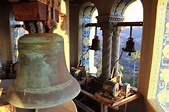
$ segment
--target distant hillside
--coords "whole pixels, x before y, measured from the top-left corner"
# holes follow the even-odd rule
[[[137,87],[137,78],[139,66],[139,61],[135,62],[135,71],[133,71],[134,67],[134,61],[130,60],[129,59],[128,53],[124,52],[123,53],[123,54],[119,62],[120,64],[121,65],[122,65],[124,69],[122,71],[123,76],[122,81],[125,82],[132,84],[130,85]],[[135,43],[135,47],[136,51],[137,51],[141,52],[140,51],[142,36],[142,27],[133,27],[132,32],[132,38],[133,38]],[[130,28],[128,27],[123,30],[122,31],[120,35],[121,40],[120,45],[121,50],[124,46],[125,49],[126,45],[126,42],[127,40],[130,36]],[[133,72],[135,72],[135,76],[133,78]],[[135,84],[133,85],[133,80],[135,80]]]
[[[123,82],[126,82],[131,83],[132,81],[133,75],[132,77],[133,71],[133,69],[134,61],[129,60],[129,58],[128,53],[124,52],[123,52],[122,56],[119,62],[120,64],[121,65],[122,65],[124,69],[122,71],[124,77],[122,78]],[[135,48],[137,51],[141,51],[140,50],[142,35],[142,26],[137,26],[139,27],[133,27],[132,30],[132,37],[134,40],[135,44]],[[126,27],[121,31],[120,36],[120,51],[121,49],[126,47],[126,42],[128,39],[130,35],[130,27]],[[102,52],[101,50],[97,51],[96,50],[95,55],[94,64],[98,70],[99,74],[101,72],[100,69],[101,71]],[[101,42],[100,42],[102,46],[103,41],[102,38],[102,34],[101,30],[99,30],[97,31]],[[136,65],[136,71],[138,71],[139,67],[139,61],[135,63]],[[137,85],[138,84],[133,85],[136,87]],[[135,75],[137,75],[136,73]],[[137,81],[137,78],[136,79]]]
[[[132,38],[134,39],[135,45],[135,49],[140,52],[141,43],[142,35],[142,27],[133,27],[132,32]],[[120,49],[125,48],[126,46],[126,42],[130,35],[129,32],[130,34],[130,29],[131,28],[127,27],[123,29],[120,35],[121,40],[119,41],[121,41],[120,44]],[[129,59],[128,53],[124,52],[123,53],[123,54],[120,60],[120,64],[123,66],[127,65],[125,66],[127,67],[133,67],[133,62],[130,60]],[[136,67],[139,68],[139,62]]]
[[[135,49],[139,51],[140,51],[141,42],[142,36],[142,27],[140,26],[136,27],[133,27],[132,30],[132,38],[134,39],[135,45]],[[130,27],[127,27],[125,28],[121,31],[120,36],[121,39],[120,42],[121,40],[120,44],[121,48],[125,47],[127,39],[130,37]]]
[[[135,49],[138,51],[140,51],[141,42],[142,34],[142,27],[140,26],[136,27],[133,27],[132,30],[132,38],[134,39],[135,45]],[[120,49],[124,48],[126,46],[126,42],[130,35],[130,27],[127,27],[123,29],[120,34],[120,39],[121,37],[120,42]],[[95,54],[95,65],[98,69],[99,67],[99,65],[98,65],[100,58],[101,60],[102,51],[100,50],[101,51],[96,51]],[[121,61],[125,63],[123,64],[129,63],[128,60],[128,53],[123,53],[122,58],[124,58],[119,61],[123,60]],[[100,41],[101,46],[103,42],[102,37],[102,32],[99,28],[97,31],[99,33],[97,33],[99,37]]]

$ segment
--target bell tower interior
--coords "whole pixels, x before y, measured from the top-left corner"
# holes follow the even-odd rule
[[[168,112],[169,110],[169,87],[168,75],[169,71],[169,51],[168,22],[169,18],[168,14],[169,0],[163,0],[111,0],[103,1],[99,0],[0,0],[0,88],[1,92],[0,103],[0,112],[2,108],[7,112],[96,112]]]

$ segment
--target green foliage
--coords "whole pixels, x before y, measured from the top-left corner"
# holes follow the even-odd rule
[[[127,59],[131,60],[131,62],[133,66],[126,66],[124,63],[125,67],[124,65],[124,70],[122,71],[124,75],[123,79],[122,77],[122,82],[126,82],[131,84],[131,86],[137,87],[138,78],[138,74],[136,68],[138,68],[138,65],[136,65],[136,62],[139,62],[140,58],[140,53],[141,52],[137,51],[133,53],[132,53],[130,57]]]
[[[125,83],[129,83],[131,86],[136,87],[137,87],[138,83],[138,74],[134,74],[136,75],[135,82],[133,85],[133,76],[130,74],[125,74],[124,76],[123,74],[122,82]]]
[[[129,60],[135,61],[139,61],[140,57],[140,52],[138,51],[135,52],[130,55],[132,56],[129,56]]]
[[[99,76],[102,72],[102,59],[100,59],[98,64],[99,66],[99,68],[97,70],[97,76]],[[122,70],[125,68],[120,64],[118,66],[118,71],[121,76],[124,76],[122,74]]]
[[[122,63],[120,64],[119,62],[118,71],[119,73],[122,77],[122,82],[124,83],[128,83],[132,86],[137,87],[138,77],[138,73],[136,73],[134,72],[136,68],[136,62],[138,62],[140,58],[140,52],[139,51],[132,53],[131,56],[123,60],[130,60],[130,63],[128,63],[130,64]],[[97,76],[99,76],[102,72],[102,59],[100,59],[98,65],[99,63],[99,68],[97,70]],[[131,66],[132,65],[133,65],[135,66]],[[129,66],[129,64],[131,65]]]

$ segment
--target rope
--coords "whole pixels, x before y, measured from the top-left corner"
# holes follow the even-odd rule
[[[81,64],[81,60],[84,55],[89,51],[89,47],[86,52],[82,54],[78,63],[77,66],[78,68]]]

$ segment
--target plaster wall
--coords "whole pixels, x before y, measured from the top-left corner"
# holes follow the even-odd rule
[[[110,14],[113,4],[117,3],[116,2],[115,0],[106,0],[106,2],[102,0],[80,0],[82,1],[81,4],[88,2],[89,2],[93,3],[96,7],[98,11],[98,12],[100,15],[105,14]]]
[[[11,57],[11,49],[10,42],[11,44],[10,38],[11,40],[10,35],[11,37],[10,31],[9,16],[11,12],[12,9],[10,4],[0,4],[0,58],[1,58],[3,62],[11,62],[12,58]]]
[[[56,30],[54,30],[54,33],[56,33],[60,35],[64,38],[64,49],[66,64],[68,69],[69,69],[70,63],[70,45],[69,30],[69,0],[62,0],[61,3],[61,9],[59,13],[59,22],[58,22]]]
[[[69,27],[70,35],[70,66],[75,66],[73,67],[77,66],[78,58],[78,27],[79,29],[78,25],[79,23],[77,19],[79,18],[79,5],[77,4],[70,4],[69,12],[70,20],[69,18],[70,23]]]
[[[143,31],[142,42],[141,53],[140,66],[139,75],[138,90],[144,97],[145,102],[144,104],[146,108],[147,112],[154,112],[153,108],[150,106],[147,100],[148,91],[149,83],[150,78],[151,64],[153,60],[152,59],[153,50],[155,29],[156,17],[157,16],[159,15],[156,15],[157,10],[157,6],[158,0],[153,0],[153,3],[152,1],[142,0],[144,11],[144,16]]]

